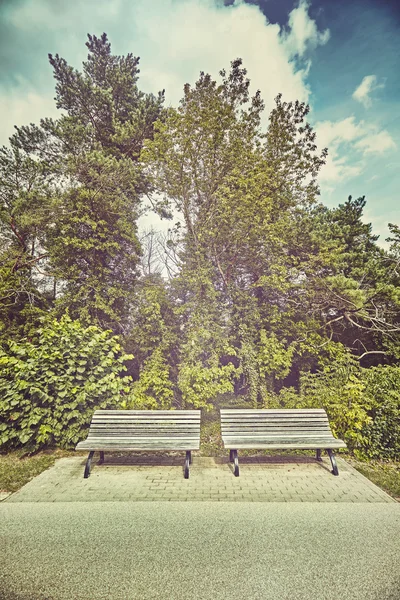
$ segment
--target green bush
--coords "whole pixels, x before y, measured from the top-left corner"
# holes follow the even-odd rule
[[[141,410],[148,409],[152,410],[156,409],[167,410],[171,409],[172,403],[174,399],[173,385],[170,379],[168,364],[163,355],[161,348],[157,348],[145,362],[143,368],[140,373],[139,380],[134,382],[131,389],[131,393],[121,402],[121,408]]]
[[[301,376],[301,394],[303,406],[312,408],[319,407],[325,408],[329,418],[333,432],[338,437],[344,440],[350,449],[357,449],[365,447],[368,442],[364,429],[371,423],[372,419],[370,413],[373,401],[368,394],[362,371],[356,359],[347,353],[337,359],[317,373],[313,374],[308,373]]]
[[[380,366],[367,369],[363,369],[367,392],[371,399],[372,407],[369,412],[372,421],[364,427],[363,434],[367,441],[362,451],[368,458],[391,459],[400,459],[400,367],[390,366]]]
[[[53,321],[38,332],[38,340],[34,343],[27,341],[21,343],[9,342],[6,348],[0,349],[0,447],[7,449],[24,445],[35,450],[46,445],[56,444],[62,447],[72,446],[85,437],[85,432],[95,409],[113,407],[120,404],[122,392],[129,392],[130,377],[121,377],[120,373],[125,370],[124,361],[132,357],[123,354],[117,338],[95,326],[85,327],[78,321],[73,321],[66,315],[58,321]]]
[[[212,410],[212,405],[211,401],[220,394],[232,392],[234,388],[233,383],[233,375],[236,369],[231,363],[224,366],[216,366],[204,367],[199,361],[195,364],[181,364],[178,377],[178,384],[182,397],[183,407],[204,408],[207,410]]]
[[[367,369],[360,367],[358,361],[347,352],[339,356],[317,373],[302,373],[300,380],[300,391],[298,392],[292,388],[283,388],[279,394],[270,394],[265,398],[264,405],[269,408],[325,408],[334,434],[346,442],[350,450],[363,457],[385,459],[399,459],[400,455],[400,366],[380,366]]]

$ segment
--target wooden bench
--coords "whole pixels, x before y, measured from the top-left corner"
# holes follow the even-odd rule
[[[338,469],[333,450],[337,448],[345,448],[346,444],[342,441],[333,437],[325,410],[321,409],[272,409],[260,410],[239,409],[227,410],[221,409],[221,430],[224,447],[230,450],[230,462],[234,463],[234,475],[239,477],[238,449],[316,449],[316,459],[321,461],[321,450],[326,449],[331,461],[333,474],[338,475]]]
[[[75,450],[90,450],[84,472],[84,478],[90,477],[91,463],[95,450],[100,452],[100,464],[104,463],[104,455],[105,451],[181,450],[186,452],[184,468],[184,477],[189,479],[189,465],[192,461],[191,450],[199,450],[200,440],[200,410],[97,410],[94,414],[90,426],[87,439],[78,443]]]

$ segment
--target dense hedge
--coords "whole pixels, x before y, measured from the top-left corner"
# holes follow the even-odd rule
[[[400,460],[400,366],[380,366],[367,369],[361,368],[355,358],[347,353],[316,373],[306,373],[301,376],[300,391],[285,387],[279,394],[267,396],[265,403],[267,407],[285,407],[290,408],[323,407],[327,412],[334,433],[346,442],[350,450],[363,457]]]
[[[125,369],[124,363],[130,356],[122,354],[118,338],[94,326],[85,327],[78,321],[72,321],[67,315],[60,320],[52,322],[38,332],[38,340],[34,343],[26,341],[18,343],[11,342],[0,350],[0,448],[5,449],[21,446],[37,449],[45,445],[54,444],[64,447],[73,446],[85,436],[85,431],[96,408],[107,408],[119,405],[122,393],[129,391],[130,377],[119,376]]]

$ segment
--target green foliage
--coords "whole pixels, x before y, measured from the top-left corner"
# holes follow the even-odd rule
[[[273,333],[269,335],[265,330],[260,330],[260,337],[259,350],[257,360],[261,376],[267,378],[271,376],[277,379],[282,379],[288,375],[292,363],[292,359],[294,351],[294,347],[285,348],[284,343],[279,341],[276,335]]]
[[[284,343],[279,341],[276,335],[268,332],[264,329],[260,330],[256,337],[256,342],[250,335],[249,330],[242,325],[239,332],[242,340],[238,355],[240,359],[240,366],[237,374],[242,376],[241,387],[253,407],[256,408],[263,404],[264,399],[270,394],[274,392],[276,382],[285,378],[290,371],[294,350],[293,346],[286,348]]]
[[[234,365],[230,364],[222,366],[215,366],[205,367],[199,362],[192,364],[181,364],[178,377],[178,384],[181,394],[183,402],[183,407],[203,408],[212,409],[211,401],[216,398],[218,394],[233,391],[233,375],[235,371]]]
[[[129,159],[116,159],[98,151],[94,151],[70,160],[70,176],[74,178],[76,184],[58,198],[55,208],[57,221],[47,234],[47,243],[54,275],[63,283],[63,293],[57,301],[58,312],[63,313],[67,307],[71,315],[87,323],[99,323],[102,327],[117,329],[124,323],[128,313],[134,285],[138,277],[137,269],[140,252],[140,248],[136,233],[136,224],[138,199],[135,190],[136,174]]]
[[[131,357],[123,354],[118,339],[94,326],[86,328],[66,315],[58,321],[53,321],[43,326],[36,343],[25,341],[8,343],[6,348],[0,352],[0,446],[6,448],[26,446],[34,450],[53,443],[64,447],[73,446],[83,438],[95,409],[113,407],[119,404],[121,393],[129,391],[129,377],[120,377],[121,372],[125,370],[124,362]]]
[[[341,347],[337,349],[336,358],[316,373],[302,373],[300,380],[300,391],[290,388],[282,388],[278,394],[266,394],[264,406],[270,408],[324,408],[327,412],[334,433],[348,444],[348,447],[362,457],[399,460],[400,453],[400,366],[380,366],[367,369],[360,367],[359,362]]]
[[[136,287],[130,314],[131,324],[130,331],[125,337],[125,347],[135,356],[131,372],[135,379],[139,377],[139,373],[143,368],[144,363],[156,350],[161,348],[164,357],[172,368],[176,360],[177,334],[177,320],[174,309],[173,299],[163,279],[158,275],[150,275],[141,278]]]
[[[369,369],[363,369],[363,379],[365,383],[368,396],[372,405],[370,411],[371,421],[364,427],[363,434],[367,440],[363,453],[370,458],[391,459],[400,459],[400,366],[380,366]]]
[[[149,358],[145,361],[138,380],[133,383],[129,396],[122,401],[121,408],[126,409],[149,409],[154,410],[156,409],[167,410],[171,409],[174,398],[173,385],[170,379],[169,367],[167,362],[163,355],[161,348],[157,348]]]
[[[83,72],[76,70],[57,54],[48,56],[53,69],[56,82],[56,95],[57,107],[65,111],[66,116],[60,119],[60,126],[63,131],[62,137],[72,138],[74,145],[89,144],[92,148],[101,147],[105,152],[118,158],[125,157],[137,162],[144,138],[152,138],[153,122],[159,117],[163,99],[163,93],[159,93],[157,97],[151,94],[145,94],[138,89],[139,59],[130,53],[125,56],[116,56],[111,53],[111,46],[104,32],[101,37],[89,35],[86,44],[89,52],[87,60],[83,64]]]
[[[185,406],[210,408],[219,394],[236,392],[250,406],[325,406],[336,432],[353,448],[372,456],[392,456],[398,452],[398,361],[400,357],[400,228],[392,223],[389,252],[379,248],[370,224],[364,222],[365,196],[329,209],[318,203],[318,176],[328,152],[317,147],[315,132],[307,121],[309,106],[297,101],[285,103],[279,93],[265,129],[261,93],[250,96],[250,81],[240,58],[232,61],[230,71],[221,70],[218,82],[202,71],[195,85],[185,85],[180,106],[163,109],[163,94],[145,94],[138,89],[139,58],[113,55],[106,35],[87,36],[88,57],[79,71],[57,55],[49,55],[56,83],[56,103],[63,112],[58,120],[43,119],[38,126],[18,127],[7,148],[0,149],[0,314],[2,410],[16,427],[1,426],[3,444],[75,443],[95,405],[117,405],[128,380],[118,377],[124,359],[116,342],[104,329],[123,332],[124,349],[136,357],[128,365],[135,384],[123,397],[122,406],[129,408],[167,408]],[[178,218],[160,254],[168,257],[169,282],[153,271],[151,255],[140,273],[141,248],[137,235],[137,219],[144,210],[141,199],[146,196],[160,216]],[[67,312],[80,323],[63,318],[58,324],[49,320]]]
[[[361,448],[368,442],[364,432],[365,428],[371,421],[370,411],[372,407],[371,399],[366,392],[366,385],[362,378],[362,373],[358,361],[347,352],[343,352],[342,356],[315,374],[307,373],[301,377],[300,393],[303,407],[322,407],[326,410],[335,434],[346,442],[350,448]]]
[[[180,350],[180,361],[178,365],[177,387],[180,394],[182,407],[190,407],[211,409],[213,401],[219,393],[234,391],[234,381],[237,371],[233,361],[237,351],[226,341],[220,315],[216,312],[217,306],[217,295],[207,280],[201,283],[198,295],[194,293],[194,298],[186,304],[184,316],[188,320],[184,325],[184,338]]]
[[[51,180],[46,166],[35,160],[19,146],[18,135],[13,135],[10,140],[10,148],[0,147],[0,330],[3,336],[13,337],[28,334],[35,327],[37,319],[47,309],[52,296],[52,288],[43,282],[43,274],[48,256],[43,246],[45,230],[52,218],[51,201]]]
[[[144,139],[152,139],[154,121],[162,115],[163,92],[155,96],[141,92],[138,87],[139,59],[130,54],[123,56],[113,55],[106,34],[99,37],[89,35],[87,45],[89,53],[81,71],[76,70],[58,55],[49,55],[56,82],[56,103],[63,113],[58,120],[44,119],[39,124],[19,127],[10,139],[10,148],[0,148],[0,265],[2,278],[0,284],[0,330],[22,337],[34,329],[39,315],[55,309],[52,315],[62,315],[67,308],[74,318],[120,332],[126,330],[134,286],[139,276],[138,267],[141,251],[137,236],[136,222],[139,215],[141,196],[149,190],[149,183],[144,175],[139,158]]]

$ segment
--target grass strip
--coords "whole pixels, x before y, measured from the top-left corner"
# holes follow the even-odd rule
[[[400,502],[400,462],[394,461],[382,462],[384,461],[359,461],[352,457],[350,458],[346,457],[350,464],[362,474],[383,490]]]
[[[53,465],[58,458],[72,454],[72,452],[50,449],[30,455],[26,455],[22,450],[11,452],[7,454],[0,454],[0,492],[15,492],[36,476]]]

